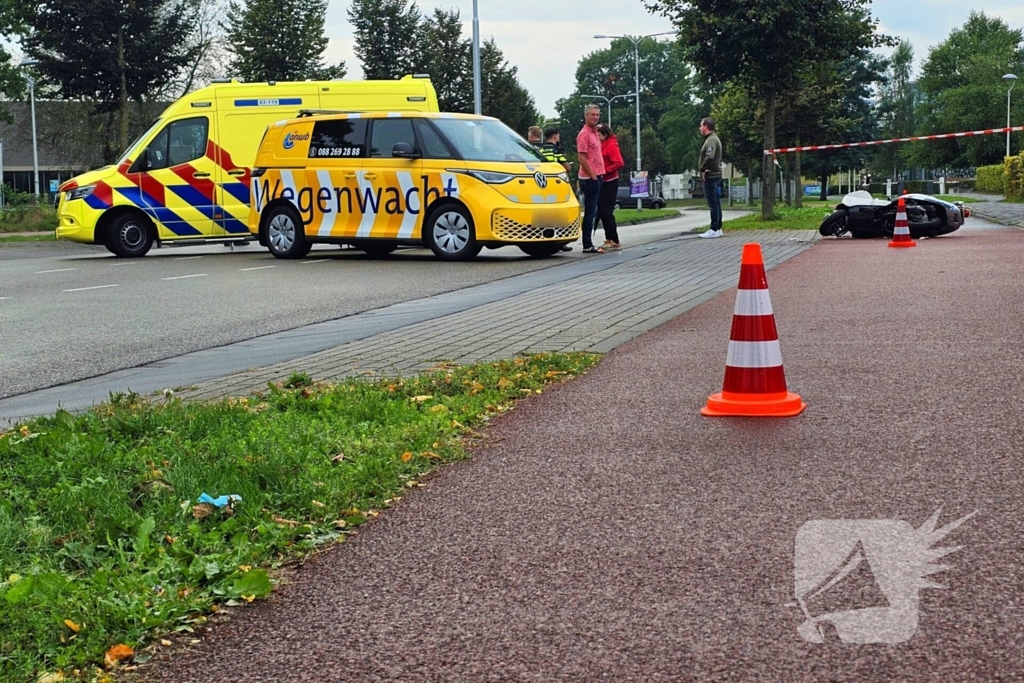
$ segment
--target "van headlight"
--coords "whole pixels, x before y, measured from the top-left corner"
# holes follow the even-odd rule
[[[514,174],[470,169],[468,170],[459,170],[458,172],[469,175],[487,184],[503,184],[512,180],[516,177]]]
[[[569,177],[567,173],[563,172],[558,174],[557,175],[556,177],[568,183],[569,181]]]
[[[90,185],[86,186],[78,187],[68,191],[65,200],[70,201],[78,199],[83,199],[92,194],[95,189],[96,185]]]

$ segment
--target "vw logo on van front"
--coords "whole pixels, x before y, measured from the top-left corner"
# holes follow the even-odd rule
[[[542,189],[546,188],[547,184],[547,180],[545,174],[538,171],[534,176],[536,182],[538,186]]]

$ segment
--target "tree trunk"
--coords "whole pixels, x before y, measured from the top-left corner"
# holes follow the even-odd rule
[[[791,161],[788,155],[783,157],[785,162],[783,169],[783,190],[782,195],[787,206],[792,206],[791,198]]]
[[[753,181],[753,171],[756,159],[752,158],[749,161],[747,179],[748,190],[747,195],[747,205],[752,206],[753,204],[753,190],[754,186]]]
[[[776,177],[774,164],[775,160],[774,156],[766,153],[764,157],[762,203],[762,218],[766,221],[774,218],[774,197]],[[766,96],[765,101],[764,148],[770,150],[775,148],[775,93],[771,93]]]
[[[128,107],[128,96],[126,78],[126,73],[125,48],[122,30],[118,30],[118,51],[117,56],[120,79],[119,133],[118,140],[119,153],[123,153],[128,145],[129,122]]]
[[[797,151],[795,154],[795,165],[794,174],[796,182],[795,187],[795,198],[794,205],[797,209],[802,208],[802,198],[803,192],[801,162],[801,152]],[[799,132],[797,132],[795,146],[800,147],[801,144]]]
[[[828,187],[827,187],[829,176],[827,170],[823,170],[821,176],[821,186],[820,199],[823,201],[827,201],[827,197]]]

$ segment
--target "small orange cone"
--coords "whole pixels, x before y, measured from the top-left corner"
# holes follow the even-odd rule
[[[915,247],[918,245],[911,239],[906,212],[905,202],[902,196],[898,200],[897,211],[894,228],[893,238],[887,245],[892,248],[900,248]]]
[[[743,248],[739,282],[727,357],[723,391],[710,396],[701,413],[706,416],[764,416],[783,417],[794,416],[803,411],[806,406],[799,395],[787,391],[778,336],[768,289],[760,244],[748,242]]]

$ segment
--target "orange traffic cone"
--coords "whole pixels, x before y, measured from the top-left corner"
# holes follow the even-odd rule
[[[900,248],[915,247],[918,245],[911,239],[906,212],[905,202],[902,196],[898,200],[897,211],[894,228],[893,237],[888,246],[894,248]]]
[[[798,415],[806,406],[799,395],[787,391],[778,337],[768,289],[760,244],[748,242],[743,248],[739,282],[727,357],[723,391],[710,396],[701,413],[706,416],[765,416],[786,417]]]

